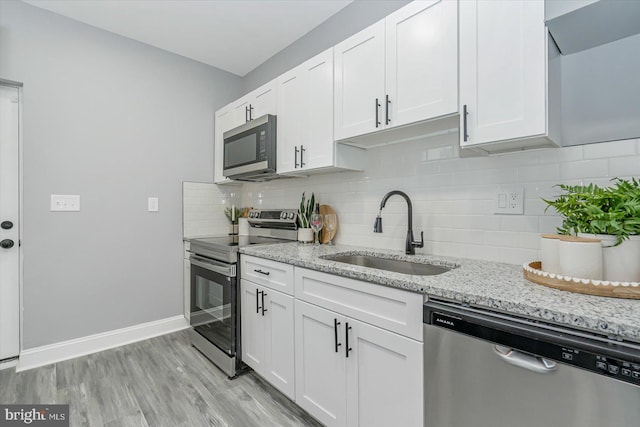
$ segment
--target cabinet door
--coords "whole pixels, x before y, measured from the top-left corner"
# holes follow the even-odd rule
[[[263,375],[270,383],[291,399],[295,399],[295,385],[294,380],[295,376],[294,359],[294,308],[293,297],[265,288],[260,288],[264,293],[265,308],[264,319],[265,348],[264,353],[264,358],[266,370]]]
[[[232,112],[230,120],[230,125],[229,129],[239,126],[249,121],[249,111],[251,96],[246,95],[242,98],[233,103]]]
[[[334,73],[333,47],[308,61],[304,64],[306,76],[306,82],[307,104],[305,122],[304,149],[303,155],[304,169],[313,169],[334,166],[334,143],[333,132],[334,111],[333,107]]]
[[[414,1],[386,18],[386,90],[389,97],[389,105],[382,105],[385,112],[384,125],[397,126],[456,113],[458,108],[457,53],[457,2],[446,0]]]
[[[350,350],[346,370],[347,398],[347,425],[352,426],[383,427],[390,426],[423,427],[423,352],[422,343],[352,319],[347,318]]]
[[[241,329],[242,361],[259,373],[264,376],[265,366],[264,354],[265,352],[265,336],[263,315],[260,309],[261,305],[261,295],[257,292],[262,289],[258,286],[246,280],[241,280]]]
[[[276,114],[277,109],[276,88],[276,81],[274,80],[249,93],[250,95],[250,105],[249,107],[250,111],[249,113],[251,121],[266,114]]]
[[[546,33],[544,21],[544,2],[513,0],[491,1],[460,1],[460,77],[461,147],[490,142],[541,135],[546,133]],[[462,112],[465,105],[467,109],[466,123],[467,137],[465,142],[465,118]]]
[[[277,80],[277,173],[286,173],[300,169],[300,147],[303,143],[303,136],[305,128],[305,123],[307,99],[305,92],[305,71],[304,66],[300,66],[280,76]]]
[[[344,317],[330,311],[296,300],[295,305],[295,353],[296,403],[327,426],[346,426],[346,402],[344,336]],[[336,330],[339,345],[336,352]],[[337,330],[335,322],[339,322]]]
[[[335,94],[334,105],[335,121],[334,138],[338,140],[375,131],[382,128],[384,117],[385,75],[385,24],[383,19],[334,47],[335,70],[334,79]]]

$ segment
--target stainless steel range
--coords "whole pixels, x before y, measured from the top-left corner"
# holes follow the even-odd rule
[[[239,248],[252,245],[263,245],[281,243],[296,240],[297,234],[297,211],[289,209],[256,210],[249,212],[250,235],[246,236],[227,235],[191,240],[190,252],[191,276],[191,324],[192,328],[189,332],[192,344],[231,378],[235,377],[238,370],[241,366],[240,331],[240,305],[239,279],[240,275],[238,257]]]

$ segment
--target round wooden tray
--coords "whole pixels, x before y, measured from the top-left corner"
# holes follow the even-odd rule
[[[525,279],[541,285],[566,291],[601,296],[632,299],[640,299],[640,283],[636,282],[617,282],[576,278],[551,273],[541,270],[541,261],[536,261],[523,265],[523,272]]]

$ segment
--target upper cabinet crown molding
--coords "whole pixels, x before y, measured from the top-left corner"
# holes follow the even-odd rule
[[[460,2],[460,146],[486,152],[510,151],[515,149],[557,146],[561,139],[560,118],[560,73],[559,54],[552,43],[548,43],[548,35],[544,23],[544,1],[490,1],[470,0]]]
[[[335,138],[360,146],[378,145],[379,138],[368,138],[370,133],[382,130],[395,129],[415,123],[456,114],[458,105],[457,58],[457,2],[448,0],[414,1],[335,47]],[[411,133],[406,130],[398,134],[405,136]],[[395,138],[387,132],[386,140]],[[413,133],[422,131],[415,127]],[[367,138],[356,138],[367,134]]]

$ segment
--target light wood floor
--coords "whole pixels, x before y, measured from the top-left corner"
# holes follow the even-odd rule
[[[0,403],[47,404],[70,404],[70,426],[130,426],[171,427],[226,426],[230,427],[321,426],[316,421],[268,384],[251,372],[231,381],[194,348],[190,346],[185,330],[106,351],[18,373],[12,368],[0,370]]]

